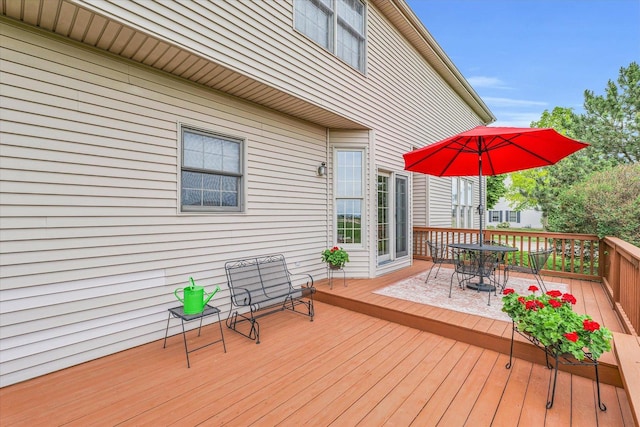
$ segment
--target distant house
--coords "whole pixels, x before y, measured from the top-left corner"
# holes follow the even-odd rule
[[[206,288],[223,285],[214,302],[226,315],[229,305],[223,266],[227,259],[282,252],[294,271],[311,273],[317,279],[327,276],[319,253],[337,243],[349,251],[351,259],[345,270],[350,277],[374,277],[411,265],[413,225],[451,226],[453,208],[460,225],[476,226],[478,219],[468,207],[478,205],[477,180],[437,178],[405,173],[402,154],[453,134],[491,121],[495,118],[403,0],[307,1],[165,1],[10,0],[1,3],[1,187],[0,386],[11,384],[163,337],[168,308],[176,304],[173,290],[187,285],[190,276]],[[452,191],[469,195],[452,202]]]
[[[497,227],[503,223],[508,223],[509,227],[520,228],[528,228],[539,229],[543,228],[542,221],[542,212],[534,209],[518,210],[513,210],[505,199],[500,199],[493,209],[487,211],[487,218],[486,222],[487,226]]]
[[[513,210],[508,200],[504,197],[499,199],[495,206],[486,212],[486,226],[497,227],[501,224],[509,224],[509,227],[522,228],[543,229],[542,218],[542,211],[534,209]],[[504,182],[508,188],[511,184],[511,180],[508,174]]]

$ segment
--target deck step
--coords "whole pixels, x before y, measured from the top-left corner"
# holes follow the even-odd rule
[[[406,307],[399,309],[368,301],[360,296],[352,296],[348,293],[340,293],[330,289],[320,281],[314,299],[329,304],[424,331],[509,355],[511,340],[511,323],[497,320],[492,321],[491,327],[480,329],[472,325],[483,324],[482,320],[487,320],[476,315],[477,321],[465,322],[461,324],[458,316],[448,314],[449,310],[441,309],[429,310],[426,315],[419,314],[422,310],[411,310]],[[542,365],[545,364],[545,353],[523,338],[517,336],[514,345],[514,357]],[[599,364],[599,376],[602,383],[619,387],[623,387],[623,382],[617,365],[611,356],[605,361],[601,360]],[[595,380],[595,370],[589,366],[573,366],[561,365],[560,370]]]

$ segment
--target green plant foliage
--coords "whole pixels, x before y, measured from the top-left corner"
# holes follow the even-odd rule
[[[548,222],[548,230],[572,233],[585,233],[596,234],[600,237],[609,236],[618,237],[636,246],[640,246],[640,164],[621,165],[606,171],[594,173],[582,182],[566,189],[559,194],[556,208],[549,213]]]
[[[531,127],[544,128],[550,127],[569,137],[587,142],[590,146],[571,155],[552,166],[511,173],[512,184],[507,195],[515,209],[540,208],[543,214],[543,223],[559,209],[559,195],[569,187],[580,184],[591,173],[607,170],[620,164],[631,164],[640,162],[640,67],[637,62],[633,62],[627,67],[621,67],[616,81],[609,80],[602,95],[597,95],[591,90],[585,90],[584,114],[577,114],[570,108],[556,107],[550,112],[545,109],[539,121],[531,122]],[[595,229],[587,230],[581,232],[593,233]],[[604,224],[601,229],[608,229]]]
[[[335,266],[343,266],[347,262],[349,262],[349,255],[344,249],[337,246],[326,249],[322,252],[322,261],[331,264]]]
[[[637,62],[633,62],[627,67],[621,67],[617,81],[609,80],[603,95],[596,95],[592,90],[586,90],[584,94],[585,100],[584,104],[585,114],[581,116],[577,124],[582,138],[591,144],[590,152],[594,161],[603,160],[609,160],[615,163],[635,163],[640,161],[640,67]]]
[[[487,176],[486,183],[486,197],[487,209],[492,209],[501,197],[505,196],[507,192],[507,189],[504,182],[506,175],[497,175],[493,176]]]
[[[507,313],[520,331],[533,337],[546,347],[554,349],[559,354],[570,354],[580,361],[585,358],[585,352],[590,353],[593,359],[597,360],[603,352],[611,350],[612,333],[606,328],[602,327],[588,315],[579,315],[573,311],[572,306],[576,301],[573,295],[555,290],[550,290],[546,294],[536,295],[538,289],[535,285],[528,288],[532,293],[527,296],[520,296],[512,289],[505,289],[503,299],[503,311]]]

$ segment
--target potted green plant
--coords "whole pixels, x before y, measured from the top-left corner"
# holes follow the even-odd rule
[[[343,267],[346,262],[349,262],[349,256],[347,252],[343,248],[336,246],[326,249],[322,253],[322,261],[328,263],[329,267],[335,269],[339,269]]]
[[[563,293],[557,290],[551,290],[541,295],[535,294],[539,289],[535,286],[530,286],[531,295],[525,296],[518,295],[513,289],[504,289],[503,294],[503,311],[509,315],[518,331],[533,338],[542,345],[556,354],[560,355],[569,354],[579,361],[588,358],[596,360],[606,351],[611,349],[612,333],[606,328],[601,326],[588,315],[580,315],[573,311],[572,307],[576,302],[575,297],[568,293]]]

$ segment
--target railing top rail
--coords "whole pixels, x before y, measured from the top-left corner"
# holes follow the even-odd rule
[[[504,234],[525,236],[532,235],[551,238],[562,239],[595,240],[599,240],[598,236],[594,234],[566,233],[539,231],[529,231],[511,230],[507,228],[501,229],[489,229],[483,230],[483,233],[488,234]],[[430,231],[443,232],[462,233],[477,232],[479,230],[462,228],[438,227],[415,226],[413,230],[422,231]]]

